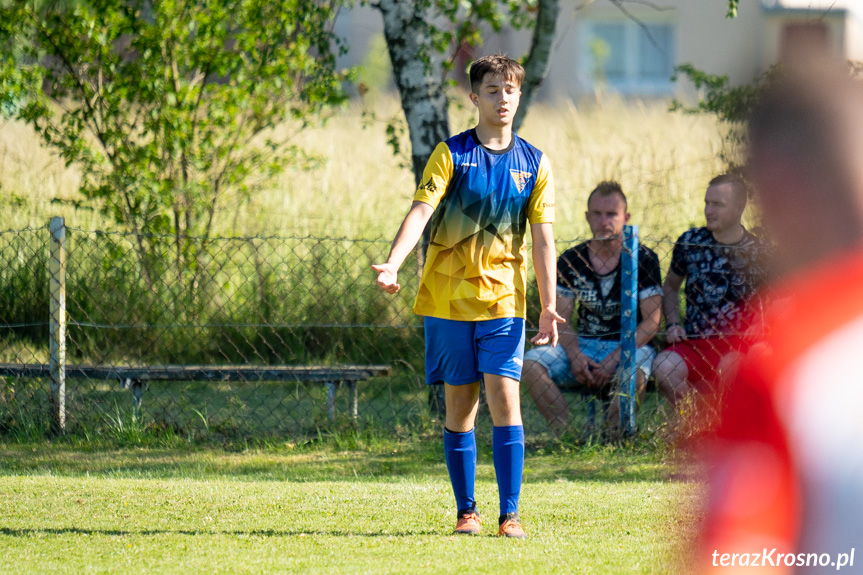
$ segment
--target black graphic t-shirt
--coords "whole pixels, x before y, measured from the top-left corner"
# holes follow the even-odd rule
[[[590,264],[589,253],[589,242],[584,242],[564,252],[559,258],[557,264],[557,288],[559,297],[575,298],[577,302],[577,334],[581,337],[587,337],[608,340],[619,340],[621,328],[621,278],[619,261],[614,271],[602,276],[598,275]],[[638,297],[639,301],[649,297],[662,294],[660,269],[658,256],[651,250],[640,244],[638,258]],[[640,306],[638,310],[637,323],[642,321]]]
[[[686,305],[684,327],[688,337],[714,337],[724,335],[744,335],[749,326],[751,318],[760,315],[760,302],[751,298],[766,279],[766,266],[770,252],[768,244],[746,230],[742,241],[735,244],[720,244],[714,238],[712,233],[705,227],[689,229],[676,241],[669,270],[685,279],[685,297]]]

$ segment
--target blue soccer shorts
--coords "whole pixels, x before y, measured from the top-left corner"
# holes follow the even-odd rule
[[[444,382],[451,385],[464,385],[479,381],[484,373],[508,377],[517,380],[521,379],[525,341],[524,318],[503,318],[479,321],[462,321],[425,317],[425,364],[427,385]]]

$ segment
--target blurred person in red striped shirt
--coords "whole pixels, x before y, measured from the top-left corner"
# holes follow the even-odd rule
[[[765,90],[754,107],[749,122],[749,164],[766,231],[776,246],[777,281],[771,286],[762,351],[749,354],[728,386],[718,429],[705,446],[708,457],[709,495],[697,560],[703,572],[760,572],[807,573],[863,570],[863,556],[854,558],[855,545],[863,546],[863,373],[858,354],[863,352],[863,86],[825,61],[798,64]]]

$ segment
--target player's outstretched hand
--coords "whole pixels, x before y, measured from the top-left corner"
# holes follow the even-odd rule
[[[540,345],[551,343],[552,347],[556,346],[558,342],[558,336],[557,323],[564,323],[567,321],[555,311],[550,309],[543,309],[540,315],[538,333],[530,341],[535,344]]]
[[[392,264],[386,263],[384,264],[376,264],[371,266],[372,270],[378,272],[377,285],[387,293],[392,294],[396,293],[400,290],[400,286],[397,282],[397,278],[398,268]]]

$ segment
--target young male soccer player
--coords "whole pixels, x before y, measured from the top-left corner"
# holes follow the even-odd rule
[[[414,310],[425,319],[427,385],[444,381],[446,410],[444,451],[458,510],[456,533],[478,534],[481,526],[474,494],[477,448],[473,429],[479,403],[479,382],[482,377],[493,422],[493,457],[500,497],[499,536],[526,538],[517,515],[524,459],[524,432],[521,420],[519,386],[524,348],[525,295],[527,278],[525,231],[529,222],[533,244],[532,253],[542,307],[537,335],[530,341],[557,345],[557,322],[564,322],[555,310],[555,254],[552,230],[554,215],[554,187],[548,157],[512,132],[512,122],[517,110],[524,70],[518,63],[500,54],[479,58],[470,68],[471,101],[479,113],[478,126],[440,143],[431,155],[411,207],[396,236],[386,263],[371,266],[378,274],[377,284],[388,293],[398,292],[397,270],[419,239],[427,222],[432,218],[430,242]]]

